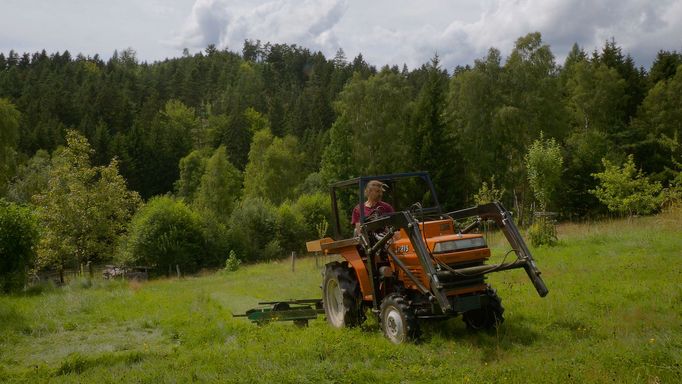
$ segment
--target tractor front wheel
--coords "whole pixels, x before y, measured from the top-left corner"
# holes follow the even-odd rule
[[[391,294],[384,299],[381,305],[381,313],[380,318],[381,322],[381,326],[386,337],[395,344],[399,344],[410,341],[415,341],[419,335],[419,330],[417,320],[403,296],[396,294]]]
[[[501,300],[494,289],[490,288],[486,291],[487,303],[482,308],[465,312],[463,315],[463,320],[469,329],[474,330],[485,330],[496,329],[504,320],[503,314],[504,310],[501,303]]]
[[[360,325],[364,319],[361,302],[358,282],[354,271],[345,263],[334,262],[326,265],[323,284],[323,305],[328,322],[335,328],[352,327]]]

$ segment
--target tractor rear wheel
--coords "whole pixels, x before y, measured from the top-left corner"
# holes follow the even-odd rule
[[[338,328],[359,326],[364,320],[364,316],[362,309],[359,286],[356,275],[352,269],[348,267],[347,263],[332,262],[327,264],[324,275],[323,286],[323,305],[327,320],[333,327]]]
[[[419,335],[419,329],[417,319],[407,303],[404,297],[398,294],[391,294],[384,299],[381,305],[380,320],[383,331],[386,337],[395,344],[400,344],[404,342],[415,341]]]
[[[485,330],[496,329],[500,324],[504,322],[504,316],[503,318],[504,309],[501,303],[501,300],[494,289],[488,288],[486,292],[487,302],[482,308],[468,311],[463,314],[463,320],[469,329],[476,330]]]

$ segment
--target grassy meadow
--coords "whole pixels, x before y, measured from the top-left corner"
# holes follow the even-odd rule
[[[546,298],[539,298],[522,269],[493,274],[488,278],[503,299],[506,321],[495,333],[470,333],[459,318],[423,325],[423,337],[419,344],[394,345],[384,339],[374,319],[357,329],[337,330],[328,327],[322,316],[303,329],[286,322],[256,327],[245,319],[231,317],[265,300],[320,297],[321,270],[326,258],[300,258],[293,273],[289,260],[241,267],[237,272],[221,272],[203,276],[145,282],[73,281],[67,287],[38,290],[26,294],[0,297],[0,382],[108,382],[175,383],[196,382],[263,383],[433,383],[682,383],[682,213],[679,209],[656,216],[597,223],[560,225],[560,246],[533,250],[550,292]],[[498,246],[493,261],[499,262],[507,249]]]

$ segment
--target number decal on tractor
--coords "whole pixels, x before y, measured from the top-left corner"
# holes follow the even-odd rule
[[[398,247],[397,248],[397,252],[400,253],[407,253],[409,250],[409,246],[407,245],[402,245]]]

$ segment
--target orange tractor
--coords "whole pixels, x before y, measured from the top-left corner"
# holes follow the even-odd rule
[[[496,292],[486,281],[486,274],[523,267],[540,296],[544,297],[548,292],[530,252],[512,219],[511,214],[498,202],[450,212],[443,212],[428,174],[423,172],[398,174],[362,177],[336,183],[331,186],[334,238],[326,238],[308,243],[308,249],[341,256],[344,261],[327,263],[324,270],[322,308],[317,304],[317,312],[324,312],[329,323],[336,328],[357,326],[365,320],[368,310],[379,318],[379,322],[387,338],[396,344],[419,337],[419,325],[422,321],[460,316],[470,329],[493,329],[504,321],[502,303]],[[365,185],[375,179],[388,187],[383,200],[395,207],[396,211],[384,216],[373,214],[365,216],[364,210],[360,209],[360,226],[354,235],[342,215],[357,204],[364,204]],[[497,264],[488,264],[491,253],[484,236],[476,230],[486,221],[494,221],[510,244],[516,260]]]

